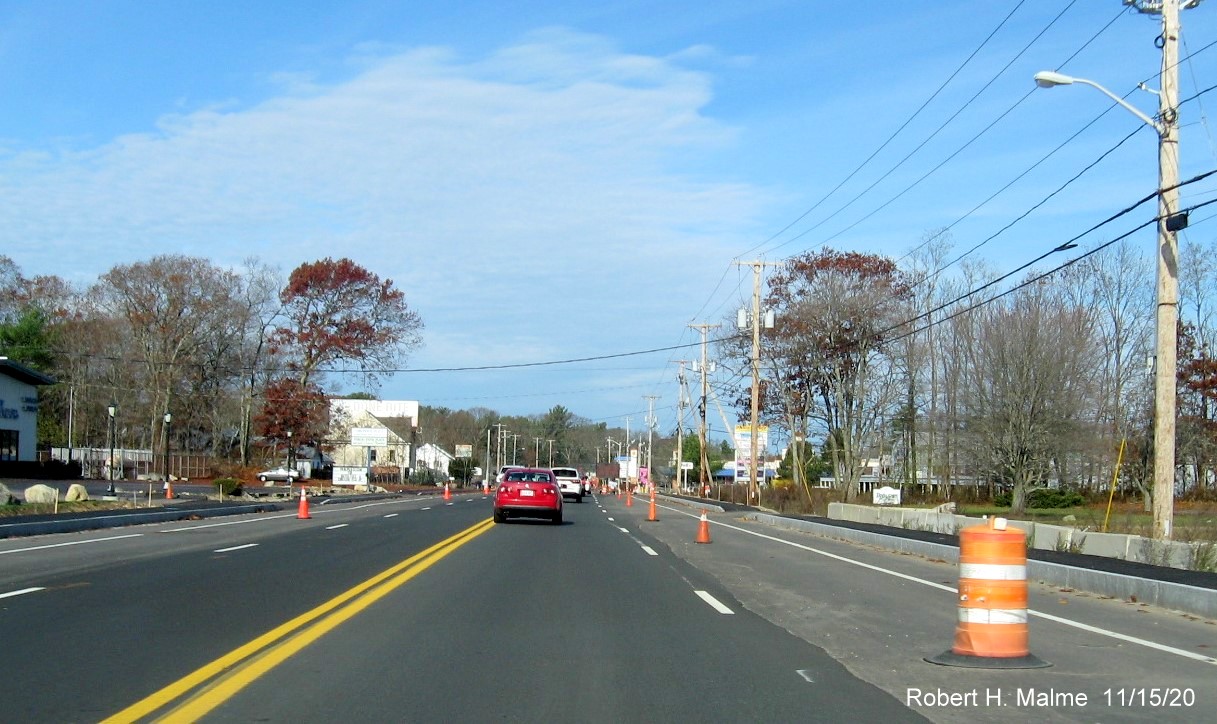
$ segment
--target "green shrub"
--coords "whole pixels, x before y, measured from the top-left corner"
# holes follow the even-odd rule
[[[1029,492],[1027,496],[1027,507],[1042,509],[1055,509],[1077,507],[1085,504],[1085,499],[1081,494],[1075,491],[1044,489],[1037,489]]]
[[[1031,509],[1057,509],[1077,507],[1084,505],[1086,501],[1083,495],[1075,491],[1047,489],[1035,489],[1028,492],[1026,498],[1026,508]],[[1013,492],[1004,492],[994,497],[993,501],[995,505],[1009,508],[1012,503]]]
[[[214,479],[215,484],[220,487],[224,495],[231,496],[242,494],[242,482],[236,478],[228,477]]]

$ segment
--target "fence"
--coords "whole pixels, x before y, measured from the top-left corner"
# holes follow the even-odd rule
[[[164,455],[141,449],[114,448],[113,479],[163,479]],[[70,461],[80,462],[83,479],[110,479],[110,465],[106,463],[110,453],[109,448],[71,448]],[[169,471],[174,479],[204,478],[211,477],[211,462],[209,456],[184,453],[170,453],[169,458]],[[69,462],[69,450],[66,448],[51,448],[49,459]]]

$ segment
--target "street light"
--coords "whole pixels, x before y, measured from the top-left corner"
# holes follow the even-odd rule
[[[170,442],[169,433],[172,420],[172,416],[170,412],[166,411],[163,416],[164,456],[164,478],[167,483],[170,479],[170,468],[169,464],[170,458]]]
[[[1162,7],[1174,7],[1173,15],[1164,14],[1162,85],[1158,118],[1154,120],[1096,82],[1051,71],[1041,71],[1033,76],[1037,85],[1045,88],[1076,83],[1088,85],[1100,91],[1155,130],[1159,137],[1158,228],[1154,434],[1154,479],[1152,493],[1153,519],[1153,537],[1158,540],[1170,540],[1172,532],[1175,483],[1177,329],[1178,317],[1178,252],[1176,232],[1186,226],[1186,215],[1175,216],[1178,205],[1178,166],[1177,69],[1178,3],[1165,2]]]
[[[114,496],[116,492],[114,484],[114,464],[115,430],[116,416],[118,409],[116,403],[112,401],[107,407],[109,431],[109,455],[107,469],[108,484],[107,495]]]

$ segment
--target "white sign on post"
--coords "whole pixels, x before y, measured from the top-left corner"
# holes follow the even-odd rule
[[[386,447],[388,442],[387,432],[387,428],[351,428],[351,445],[358,447]]]
[[[878,505],[900,505],[901,501],[901,492],[899,488],[895,488],[888,486],[884,486],[873,490],[872,495],[873,504]]]
[[[362,486],[368,484],[368,471],[366,467],[360,466],[336,466],[333,467],[333,484],[337,486]]]

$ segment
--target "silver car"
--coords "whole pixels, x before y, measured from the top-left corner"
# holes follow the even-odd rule
[[[282,467],[272,469],[260,472],[256,476],[258,480],[265,483],[272,482],[295,482],[300,476],[299,470]]]

